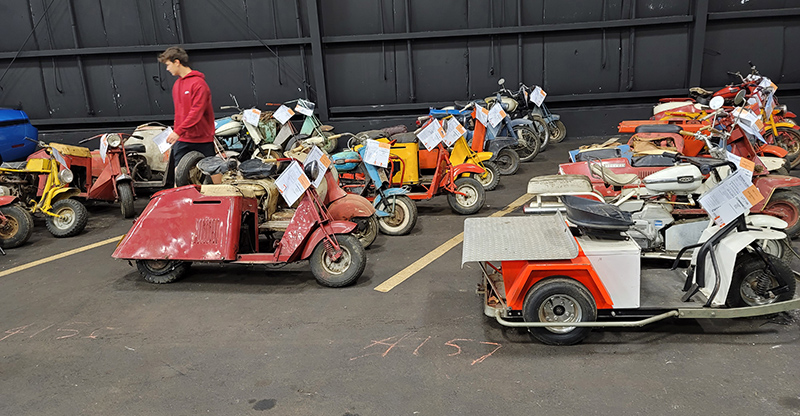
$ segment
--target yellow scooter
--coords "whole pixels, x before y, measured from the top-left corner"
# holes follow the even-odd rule
[[[392,147],[391,154],[403,160],[407,168],[402,172],[397,172],[392,182],[401,183],[405,185],[416,184],[420,182],[419,171],[430,172],[437,169],[438,148],[430,151],[415,145],[410,146],[407,142],[415,142],[415,134],[411,132],[391,137],[399,142]],[[453,144],[448,158],[451,165],[456,166],[463,164],[472,164],[482,167],[485,172],[478,174],[463,172],[458,177],[471,176],[480,182],[486,192],[496,188],[500,179],[499,167],[494,163],[489,161],[493,157],[493,152],[475,152],[467,142],[465,136],[461,136]],[[434,116],[418,117],[417,124],[423,125]],[[389,138],[382,138],[377,141],[389,142]],[[453,116],[447,115],[443,120]]]
[[[68,186],[74,180],[74,174],[67,166],[62,153],[68,155],[72,146],[53,143],[49,145],[39,142],[42,149],[34,153],[24,162],[11,162],[0,165],[0,195],[12,195],[17,197],[28,209],[32,214],[41,213],[45,215],[47,229],[54,237],[70,237],[79,234],[85,227],[88,221],[88,212],[84,205],[72,198],[80,193],[79,188]],[[61,165],[66,168],[59,169]]]

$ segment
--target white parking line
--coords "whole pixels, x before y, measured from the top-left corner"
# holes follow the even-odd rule
[[[66,252],[51,256],[45,258],[12,268],[8,270],[0,272],[0,277],[2,277],[18,272],[40,265],[92,249],[105,245],[119,241],[123,236],[122,235],[85,246],[74,249]]]
[[[382,292],[388,292],[440,257],[463,241],[463,232],[462,232],[441,245],[377,286],[374,290]],[[507,214],[523,205],[534,197],[530,194],[524,194],[503,209],[489,216],[492,217],[501,217]]]

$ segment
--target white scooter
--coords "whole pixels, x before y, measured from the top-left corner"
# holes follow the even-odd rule
[[[722,227],[709,227],[702,234],[699,243],[685,247],[682,251],[694,249],[690,265],[684,273],[674,271],[683,252],[678,253],[673,269],[641,269],[641,249],[627,231],[633,224],[631,215],[610,204],[597,204],[567,211],[567,219],[574,223],[594,224],[594,229],[604,231],[601,235],[583,234],[570,227],[558,211],[555,215],[502,218],[473,218],[465,220],[462,263],[479,262],[483,277],[484,313],[506,327],[528,327],[534,338],[551,345],[570,345],[582,341],[594,327],[637,327],[668,318],[728,318],[764,315],[800,308],[800,298],[795,297],[796,280],[793,272],[785,262],[765,252],[757,241],[785,239],[785,234],[775,230],[748,227],[743,209],[736,219]],[[637,320],[624,319],[633,316],[645,318]]]

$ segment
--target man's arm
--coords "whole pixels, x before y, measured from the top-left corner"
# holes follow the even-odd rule
[[[197,124],[201,120],[205,106],[205,104],[210,98],[210,90],[207,85],[196,85],[192,88],[191,97],[191,106],[189,112],[183,120],[180,126],[174,126],[174,133],[179,137],[185,133],[189,128]]]

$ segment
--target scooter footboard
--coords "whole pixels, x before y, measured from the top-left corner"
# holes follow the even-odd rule
[[[163,259],[193,261],[225,261],[236,260],[236,251],[239,239],[244,198],[232,196],[203,196],[194,185],[171,190],[155,195],[111,256],[115,258],[138,260],[156,260]]]

